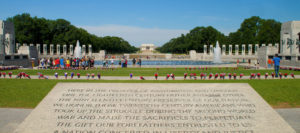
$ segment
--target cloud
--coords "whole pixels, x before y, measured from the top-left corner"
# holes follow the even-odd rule
[[[156,46],[160,46],[167,42],[171,39],[180,36],[181,34],[185,34],[190,31],[186,30],[180,29],[170,29],[150,28],[145,28],[132,26],[116,25],[103,25],[99,26],[77,26],[87,30],[90,33],[94,34],[98,36],[116,36],[121,37],[127,41],[132,45],[137,46],[139,46],[144,43],[152,43],[156,45]]]

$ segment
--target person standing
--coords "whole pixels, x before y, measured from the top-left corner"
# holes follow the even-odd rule
[[[66,66],[68,70],[70,67],[70,60],[69,57],[66,61]]]
[[[114,59],[111,59],[111,68],[115,67],[114,66]]]
[[[139,67],[143,66],[142,65],[142,62],[141,57],[138,62],[139,62]]]
[[[271,68],[272,61],[269,57],[268,62],[268,68]]]
[[[275,75],[276,79],[278,76],[280,64],[280,57],[279,59],[278,54],[275,54],[275,57],[273,59],[274,63]]]
[[[60,65],[61,69],[64,69],[64,58],[62,56],[61,59],[58,61],[60,61]]]
[[[135,66],[136,62],[136,59],[134,57],[132,61],[133,66]]]

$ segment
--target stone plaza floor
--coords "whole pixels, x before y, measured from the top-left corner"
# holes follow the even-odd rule
[[[1,117],[0,126],[0,133],[13,133],[13,132],[18,126],[30,113],[33,109],[26,109],[8,108],[0,108],[0,119]],[[300,133],[300,108],[285,108],[281,109],[275,109],[276,112],[293,128],[294,128],[297,133]]]

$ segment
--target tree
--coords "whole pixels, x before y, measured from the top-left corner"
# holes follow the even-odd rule
[[[222,43],[226,43],[228,41],[227,40],[226,36],[214,28],[210,26],[206,27],[196,27],[190,31],[190,32],[185,35],[182,34],[180,37],[172,39],[161,47],[157,48],[158,51],[162,52],[181,53],[186,53],[190,50],[195,50],[199,52],[203,52],[203,46],[204,44],[208,45],[215,44],[217,40]]]
[[[243,21],[240,27],[236,32],[230,33],[228,37],[229,43],[234,44],[251,44],[274,43],[278,43],[280,39],[280,33],[281,23],[272,19],[267,19],[267,20],[259,18],[260,17],[254,16],[253,17],[246,19]]]
[[[44,18],[32,17],[31,18],[30,14],[24,13],[25,14],[17,15],[6,20],[12,22],[13,22],[15,27],[16,38],[16,42],[23,43],[37,43],[44,44],[42,43],[49,44],[65,44],[69,45],[71,44],[75,44],[77,40],[80,40],[81,44],[92,44],[93,51],[98,52],[100,49],[108,51],[110,53],[124,53],[124,52],[128,53],[135,52],[138,50],[136,47],[132,46],[126,41],[119,37],[98,37],[89,33],[85,30],[81,28],[77,28],[68,21],[63,19],[52,20],[48,20]]]

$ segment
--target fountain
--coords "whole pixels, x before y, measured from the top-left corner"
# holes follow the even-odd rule
[[[213,63],[222,63],[221,58],[221,49],[220,49],[218,41],[217,40],[216,45],[214,49],[214,56]]]
[[[77,40],[76,45],[74,52],[75,58],[81,58],[82,57],[81,52],[81,47],[79,41],[80,40]]]

